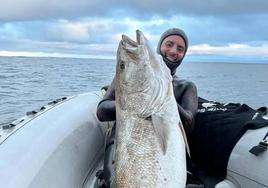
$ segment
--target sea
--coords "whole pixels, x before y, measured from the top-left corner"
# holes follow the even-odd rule
[[[37,109],[51,101],[60,98],[98,90],[102,87],[110,84],[115,74],[116,61],[109,59],[90,59],[68,58],[34,57],[0,57],[0,125],[8,123],[25,115],[26,111],[31,111]],[[226,103],[232,102],[237,103],[244,103],[256,109],[263,106],[268,106],[268,64],[258,63],[206,62],[202,60],[193,62],[185,61],[178,69],[176,74],[181,78],[189,80],[195,83],[197,87],[199,96],[206,99],[219,102]]]

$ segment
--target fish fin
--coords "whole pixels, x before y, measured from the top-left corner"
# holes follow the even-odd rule
[[[186,150],[190,158],[191,158],[191,156],[189,146],[187,139],[186,133],[182,124],[183,123],[179,123],[179,125],[178,125],[182,133],[183,137],[183,139],[185,143]]]
[[[162,116],[153,114],[155,115],[152,115],[152,123],[158,139],[162,150],[164,155],[166,154],[167,148],[167,144],[169,137],[169,127],[166,125],[165,120]]]

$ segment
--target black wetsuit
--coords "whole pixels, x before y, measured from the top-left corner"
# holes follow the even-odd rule
[[[173,85],[174,95],[176,99],[179,113],[185,130],[188,135],[193,130],[195,121],[194,121],[197,110],[198,101],[197,96],[197,90],[195,84],[192,82],[187,80],[179,79],[175,74],[173,77]]]

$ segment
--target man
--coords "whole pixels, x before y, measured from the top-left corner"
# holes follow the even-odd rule
[[[187,134],[189,134],[193,130],[194,124],[194,118],[197,112],[198,103],[197,90],[195,85],[191,82],[184,80],[180,80],[175,74],[177,69],[182,62],[188,48],[188,40],[186,35],[183,30],[176,28],[171,28],[166,31],[162,34],[157,47],[157,53],[161,55],[168,68],[169,68],[173,77],[173,85],[174,93],[177,103],[179,113],[183,124]],[[115,120],[116,115],[115,102],[115,78],[111,84],[103,98],[103,100],[99,103],[97,111],[97,116],[100,121],[111,121]]]

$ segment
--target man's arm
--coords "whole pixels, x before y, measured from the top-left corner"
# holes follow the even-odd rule
[[[177,103],[179,113],[186,132],[187,134],[191,132],[193,130],[195,121],[194,123],[195,116],[197,112],[198,104],[198,100],[197,89],[194,83],[186,81],[177,82],[180,84],[174,84],[174,93]]]
[[[114,121],[116,118],[115,101],[115,78],[114,78],[106,93],[103,98],[99,103],[97,109],[97,116],[100,121]]]

